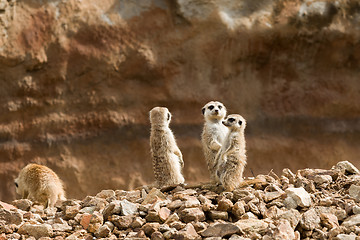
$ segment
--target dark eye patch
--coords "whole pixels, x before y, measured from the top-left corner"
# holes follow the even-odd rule
[[[14,182],[15,186],[18,187],[18,183],[16,182]]]
[[[239,121],[239,125],[242,125],[242,121],[240,119]]]
[[[167,120],[169,121],[171,116],[170,113],[167,113]]]
[[[214,109],[214,107],[215,106],[211,105],[207,108],[210,110]]]
[[[222,107],[220,104],[218,107],[221,111]]]
[[[234,118],[230,118],[227,120],[231,123],[235,121],[235,119]]]

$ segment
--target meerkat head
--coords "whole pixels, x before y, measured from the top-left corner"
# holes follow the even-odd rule
[[[152,125],[155,125],[168,126],[171,120],[171,114],[167,108],[165,107],[154,107],[150,112],[150,121]]]
[[[244,131],[244,130],[246,126],[246,121],[241,115],[235,114],[230,114],[232,115],[228,115],[222,122],[224,125],[230,129],[230,131]]]
[[[223,119],[226,115],[226,109],[224,105],[220,102],[216,101],[209,101],[202,109],[202,113],[204,116],[205,120],[216,120],[218,121]]]

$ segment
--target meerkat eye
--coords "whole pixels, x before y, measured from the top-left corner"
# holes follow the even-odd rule
[[[235,119],[234,118],[230,118],[227,120],[231,123],[235,121]]]
[[[169,121],[171,116],[170,113],[167,113],[167,121]]]
[[[218,107],[221,111],[222,107],[220,104]]]
[[[214,107],[215,106],[211,105],[207,108],[210,110],[214,109]]]
[[[239,125],[242,125],[242,121],[240,119],[239,121]]]
[[[16,182],[14,182],[15,186],[18,187],[18,183]]]

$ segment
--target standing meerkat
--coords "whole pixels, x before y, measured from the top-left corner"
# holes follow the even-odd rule
[[[232,191],[236,188],[239,187],[242,181],[244,169],[247,161],[246,152],[246,144],[245,140],[244,131],[246,126],[246,122],[244,118],[240,115],[236,114],[230,114],[222,123],[230,129],[226,137],[223,145],[217,157],[217,175],[218,179],[223,186],[227,191]]]
[[[62,182],[61,181],[55,172],[54,172],[49,168],[45,166],[36,164],[29,164],[21,170],[17,179],[15,179],[16,192],[23,198],[27,198],[38,203],[42,204],[46,207],[54,207],[55,203],[59,200],[66,200]]]
[[[168,185],[184,183],[184,178],[181,172],[184,164],[182,154],[176,143],[175,138],[169,126],[171,119],[171,114],[167,108],[163,107],[154,107],[150,112],[151,131],[150,138],[150,145],[155,177],[156,185],[160,187]]]
[[[205,121],[201,138],[202,146],[206,162],[207,162],[209,173],[210,171],[210,178],[212,182],[216,182],[216,157],[219,151],[228,132],[228,128],[222,124],[222,120],[226,117],[226,109],[224,105],[220,102],[216,101],[210,101],[202,108],[202,112]]]

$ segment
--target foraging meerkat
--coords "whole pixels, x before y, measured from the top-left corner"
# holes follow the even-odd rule
[[[222,122],[229,130],[222,147],[217,157],[217,175],[218,179],[223,186],[227,191],[232,191],[240,185],[243,179],[243,174],[246,163],[246,144],[245,140],[244,131],[246,126],[246,122],[244,118],[240,115],[236,114],[232,114],[227,116],[225,120]]]
[[[156,185],[159,187],[167,185],[178,184],[184,183],[184,178],[181,171],[184,164],[182,154],[176,143],[175,138],[169,126],[171,119],[171,114],[167,108],[163,107],[154,107],[150,112],[151,131],[150,138],[150,145],[155,177]]]
[[[228,132],[228,128],[222,124],[222,120],[226,117],[226,109],[224,105],[220,102],[216,101],[210,101],[202,108],[202,112],[205,121],[201,138],[202,146],[206,162],[207,162],[209,173],[210,171],[210,178],[212,182],[216,182],[216,157],[219,151]]]
[[[54,207],[55,203],[59,200],[66,200],[62,182],[61,181],[55,172],[54,172],[49,168],[45,166],[36,164],[29,164],[21,170],[17,179],[15,179],[16,192],[23,198],[27,198],[31,200],[42,204],[46,207]]]

